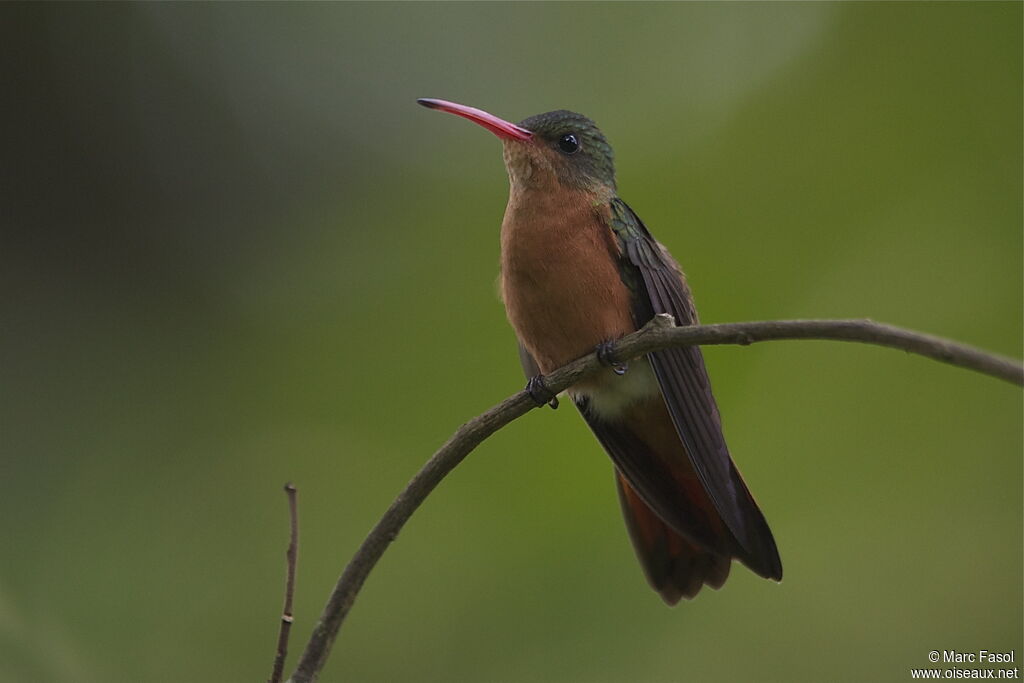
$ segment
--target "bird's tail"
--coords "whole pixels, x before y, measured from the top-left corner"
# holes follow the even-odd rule
[[[705,584],[715,589],[721,588],[728,576],[732,557],[700,548],[676,532],[661,520],[641,498],[620,473],[616,472],[617,487],[623,512],[632,542],[649,582],[667,604],[674,605],[682,598],[693,599]]]

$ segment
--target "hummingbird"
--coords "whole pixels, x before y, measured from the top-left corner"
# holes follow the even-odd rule
[[[669,606],[696,596],[704,584],[718,590],[726,581],[734,557],[763,578],[782,580],[781,562],[771,530],[730,456],[700,347],[668,348],[628,362],[615,356],[614,341],[637,330],[657,314],[671,314],[678,325],[699,324],[693,298],[682,269],[617,192],[612,148],[593,120],[563,109],[531,116],[515,124],[476,108],[437,99],[419,99],[418,104],[469,119],[500,138],[511,190],[500,230],[500,291],[509,322],[514,329],[530,396],[540,405],[558,406],[557,398],[545,387],[542,376],[594,350],[607,368],[567,389],[567,393],[614,464],[616,486],[627,530],[648,582]]]

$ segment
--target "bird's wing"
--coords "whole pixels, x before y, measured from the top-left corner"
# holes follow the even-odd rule
[[[530,379],[542,374],[535,360],[522,342],[517,340],[518,346],[519,358],[526,378]]]
[[[741,558],[756,572],[768,578],[781,579],[781,563],[771,531],[732,461],[723,436],[720,417],[699,346],[666,349],[648,355],[675,427],[701,483],[718,512],[747,555]],[[655,313],[672,314],[679,326],[697,324],[698,320],[692,297],[679,268],[667,251],[656,241],[633,211],[620,199],[612,201],[613,228],[622,248],[623,258],[636,269],[626,280],[634,293],[634,313],[638,326],[646,323]]]

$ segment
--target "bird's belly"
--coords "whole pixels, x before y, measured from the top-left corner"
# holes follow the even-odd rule
[[[607,422],[614,422],[623,417],[630,407],[659,394],[659,386],[648,359],[644,357],[631,361],[625,374],[619,375],[610,369],[601,371],[595,376],[570,388],[568,393],[575,398],[582,396],[587,398],[590,413]]]
[[[623,283],[616,265],[607,254],[569,244],[534,257],[517,261],[509,259],[502,271],[502,291],[508,317],[520,340],[530,352],[543,373],[548,373],[573,360],[589,353],[600,343],[616,339],[634,331],[636,327],[632,314],[630,293]]]
[[[616,273],[601,273],[597,278],[578,262],[575,267],[557,271],[556,282],[541,282],[539,287],[509,287],[506,291],[506,307],[518,337],[538,364],[540,371],[547,374],[573,360],[591,352],[602,342],[611,341],[630,333],[636,329],[629,307],[628,292]],[[613,422],[626,409],[658,393],[658,385],[649,361],[645,358],[630,360],[625,374],[616,374],[611,368],[605,369],[571,387],[568,392],[572,397],[583,396],[589,400],[590,412],[603,419]]]

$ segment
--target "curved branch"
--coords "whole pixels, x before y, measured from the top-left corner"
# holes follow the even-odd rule
[[[616,357],[627,359],[675,346],[731,344],[747,345],[755,342],[786,339],[810,339],[860,342],[899,349],[986,374],[1019,385],[1024,385],[1024,366],[1013,360],[945,339],[867,320],[801,320],[734,323],[676,327],[671,316],[659,314],[640,330],[619,340],[614,348]],[[340,577],[311,636],[290,683],[307,683],[315,681],[326,661],[331,647],[367,576],[408,519],[445,476],[479,444],[499,429],[537,407],[526,391],[521,391],[462,425],[444,445],[440,447],[394,501],[364,541]],[[602,367],[595,354],[591,353],[545,376],[545,385],[554,393],[560,392]]]

